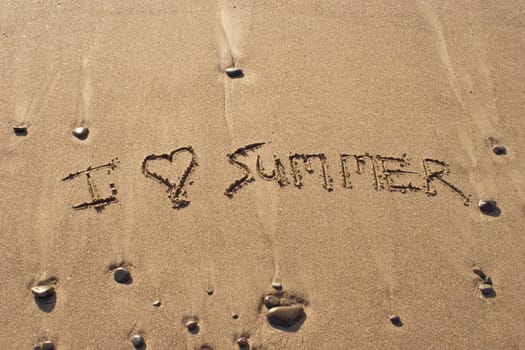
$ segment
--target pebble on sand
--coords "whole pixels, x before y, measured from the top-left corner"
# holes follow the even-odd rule
[[[88,137],[89,133],[89,129],[86,127],[77,127],[72,132],[74,136],[81,140],[85,140]]]
[[[273,295],[266,295],[264,299],[264,305],[269,309],[280,305],[280,300],[277,296]]]
[[[134,347],[137,348],[138,348],[142,347],[145,343],[145,341],[143,335],[140,334],[136,334],[132,336],[131,341]]]
[[[52,296],[55,292],[54,286],[52,285],[39,285],[31,288],[31,291],[35,297],[40,298],[47,298]]]
[[[190,333],[196,333],[200,330],[199,329],[198,321],[193,319],[186,322],[186,327]]]
[[[486,275],[482,270],[482,269],[476,266],[472,269],[472,270],[474,274],[478,275],[481,279],[485,280],[487,276]]]
[[[494,200],[484,199],[480,199],[478,202],[478,206],[481,212],[487,214],[494,212],[497,207],[497,205],[495,201]]]
[[[478,286],[479,289],[483,295],[488,295],[493,293],[494,291],[492,284],[484,283]]]
[[[157,301],[154,301],[152,305],[155,307],[160,307],[161,305],[161,301],[159,300],[155,300]]]
[[[392,324],[397,327],[401,327],[403,324],[401,320],[399,315],[391,315],[389,318]]]
[[[494,145],[492,149],[495,154],[498,155],[505,155],[506,153],[506,148],[504,146],[500,145]]]
[[[13,130],[14,131],[16,135],[23,135],[27,134],[27,125],[21,124],[19,125],[14,125],[12,126]]]
[[[244,76],[243,70],[239,68],[233,67],[228,67],[230,68],[226,68],[225,71],[228,77],[232,78],[240,78]]]
[[[52,341],[48,340],[42,343],[41,349],[44,350],[54,350],[55,348],[54,343]]]
[[[272,282],[272,288],[276,290],[281,290],[283,288],[281,283],[279,282]]]
[[[295,304],[290,306],[279,306],[272,308],[268,311],[267,317],[270,323],[273,324],[286,327],[290,327],[291,326],[305,315],[303,306],[300,304]]]
[[[118,267],[114,272],[114,278],[116,282],[121,283],[128,283],[131,279],[131,275],[128,269],[124,267]]]
[[[244,336],[238,338],[236,342],[241,349],[247,348],[249,345],[248,338]]]

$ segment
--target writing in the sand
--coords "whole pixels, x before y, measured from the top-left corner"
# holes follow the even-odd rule
[[[448,179],[451,167],[443,160],[426,157],[418,161],[419,166],[413,166],[411,159],[408,155],[395,156],[375,155],[369,153],[355,154],[340,153],[335,157],[338,170],[336,175],[339,179],[339,187],[343,189],[353,189],[355,180],[366,178],[371,180],[371,188],[376,191],[422,193],[432,196],[436,195],[438,187],[449,190],[468,206],[470,196],[461,190]],[[328,192],[334,191],[334,175],[329,168],[329,158],[323,153],[290,153],[283,160],[274,153],[271,159],[263,160],[262,149],[266,146],[265,141],[242,146],[225,157],[232,167],[232,181],[223,192],[225,196],[232,199],[244,188],[258,179],[275,182],[282,188],[293,185],[296,189],[303,189],[305,176],[317,174],[321,180],[320,185]],[[172,150],[168,153],[147,155],[142,162],[141,170],[144,175],[165,187],[173,208],[181,209],[191,204],[186,187],[194,183],[189,179],[198,165],[196,152],[190,145]],[[74,209],[94,208],[99,212],[108,205],[118,201],[116,185],[108,177],[109,189],[105,195],[101,194],[93,179],[94,174],[106,170],[105,175],[110,176],[117,167],[118,157],[105,164],[94,166],[72,173],[61,180],[68,181],[84,177],[87,182],[87,188],[90,198],[81,203],[73,205]],[[156,163],[168,164],[170,168],[155,167]]]

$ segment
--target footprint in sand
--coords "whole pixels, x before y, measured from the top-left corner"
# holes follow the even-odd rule
[[[296,293],[289,291],[277,290],[267,294],[263,298],[262,305],[266,306],[263,312],[271,326],[278,329],[286,331],[297,331],[304,322],[306,318],[305,307],[307,304],[307,300]]]

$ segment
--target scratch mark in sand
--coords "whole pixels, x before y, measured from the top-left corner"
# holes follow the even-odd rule
[[[256,2],[251,0],[251,6],[245,4],[242,8],[236,6],[236,2],[225,0],[219,0],[217,4],[218,6],[218,24],[216,30],[218,50],[219,66],[222,73],[226,68],[237,66],[242,56],[242,45],[247,39],[251,31],[253,23],[252,16]],[[272,251],[273,257],[272,263],[274,267],[273,279],[275,279],[278,272],[277,257],[275,238],[277,231],[279,212],[279,196],[274,192],[256,191],[254,195],[257,197],[257,216],[261,224]],[[235,144],[235,121],[234,114],[232,110],[235,81],[229,78],[224,73],[223,77],[224,109],[224,117],[231,142],[233,148]],[[269,201],[264,201],[264,198],[269,198]]]
[[[93,94],[92,63],[94,55],[100,46],[102,36],[103,36],[106,18],[103,18],[101,23],[97,23],[95,30],[95,33],[92,40],[88,43],[89,47],[83,57],[81,70],[82,80],[82,84],[79,89],[80,91],[80,98],[81,108],[75,124],[76,127],[88,127],[91,120],[91,115],[90,111],[91,107],[91,102],[93,98]]]
[[[436,47],[442,62],[447,71],[447,76],[451,89],[464,110],[465,107],[465,103],[461,95],[459,86],[453,66],[450,57],[445,37],[443,31],[443,26],[436,13],[427,2],[419,2],[424,16],[433,29],[436,35]]]

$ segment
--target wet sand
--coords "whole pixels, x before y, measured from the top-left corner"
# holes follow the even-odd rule
[[[133,342],[146,349],[362,349],[479,348],[518,349],[525,346],[524,258],[525,184],[520,150],[524,149],[525,37],[521,3],[506,1],[488,5],[483,2],[406,2],[394,7],[388,1],[365,5],[340,1],[238,2],[158,1],[144,3],[6,1],[0,5],[0,155],[3,163],[0,169],[0,243],[4,265],[0,302],[1,343],[12,349],[31,349],[49,339],[57,349],[134,349]],[[480,199],[495,200],[497,208],[484,213],[477,207]],[[224,71],[230,67],[241,68],[243,75],[232,79]],[[75,128],[89,128],[86,138],[73,135]],[[52,297],[38,298],[33,293],[48,293],[52,285]],[[505,146],[505,153],[492,151],[497,144]],[[270,295],[278,299],[265,306]]]

